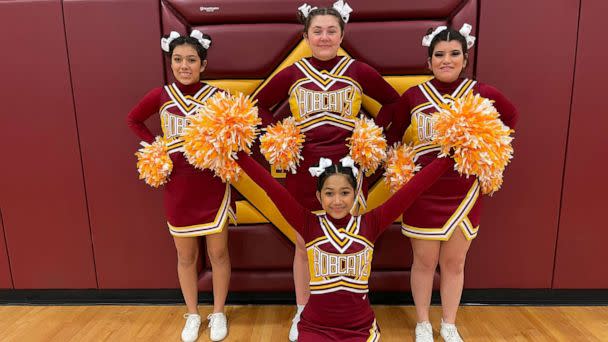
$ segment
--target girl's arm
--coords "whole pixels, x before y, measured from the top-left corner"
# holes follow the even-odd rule
[[[513,104],[499,91],[495,88],[486,84],[480,84],[478,88],[479,95],[494,101],[494,106],[500,114],[500,118],[503,122],[506,125],[513,129],[518,121],[519,114],[517,110]]]
[[[139,138],[148,143],[152,143],[155,138],[151,131],[147,127],[144,122],[147,119],[154,114],[158,113],[160,106],[160,96],[163,89],[159,87],[152,90],[146,94],[143,98],[129,113],[126,120],[128,126]]]
[[[418,197],[438,180],[449,168],[453,167],[454,163],[453,158],[438,158],[425,167],[420,171],[407,183],[394,194],[383,204],[365,215],[367,219],[371,220],[372,224],[371,226],[377,229],[376,237],[380,234],[404,212]]]
[[[292,85],[292,75],[291,66],[282,70],[273,77],[253,98],[257,101],[258,113],[262,121],[262,126],[264,127],[276,121],[273,117],[273,113],[271,112],[271,108],[287,97],[289,89]]]
[[[256,161],[248,155],[242,151],[237,154],[238,159],[237,163],[253,181],[263,189],[287,221],[301,236],[305,236],[306,224],[308,217],[314,215],[305,208],[277,181],[271,175],[271,174]]]
[[[390,124],[392,122],[397,103],[399,100],[399,95],[395,89],[372,67],[365,63],[357,61],[357,69],[356,80],[361,86],[364,94],[379,102],[382,106],[374,120],[378,126],[382,126],[386,130]]]
[[[396,106],[393,117],[392,124],[389,129],[386,133],[388,146],[392,146],[396,142],[401,142],[404,134],[407,129],[410,125],[411,121],[411,112],[410,114],[412,108],[409,97],[409,93],[406,91],[400,98]]]

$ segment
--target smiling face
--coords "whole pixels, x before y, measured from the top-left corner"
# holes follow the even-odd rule
[[[462,49],[462,44],[456,40],[452,40],[450,41],[441,41],[435,45],[433,53],[428,62],[429,69],[431,70],[436,79],[442,82],[448,83],[456,81],[465,67],[467,62],[465,54]]]
[[[195,48],[187,44],[183,44],[175,47],[173,50],[171,57],[171,69],[176,80],[182,84],[187,85],[193,84],[199,82],[201,74],[205,68],[207,63],[206,59],[202,62]]]
[[[312,51],[314,57],[320,60],[329,60],[337,56],[337,53],[343,38],[343,32],[340,26],[339,19],[332,15],[316,15],[311,20],[309,28],[304,34],[305,39]]]
[[[337,173],[331,175],[326,178],[321,191],[317,191],[317,198],[321,204],[322,207],[329,216],[335,219],[340,219],[345,217],[349,214],[350,210],[353,206],[355,199],[355,191],[348,179],[348,175]]]

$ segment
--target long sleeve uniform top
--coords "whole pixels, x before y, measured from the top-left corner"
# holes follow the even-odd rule
[[[335,219],[325,214],[313,214],[296,200],[293,195],[273,178],[269,173],[252,158],[241,152],[238,156],[238,163],[253,180],[262,187],[287,221],[305,240],[309,264],[311,297],[304,311],[302,324],[308,329],[328,331],[332,329],[352,331],[361,331],[365,334],[374,320],[374,315],[366,296],[375,241],[382,232],[426,189],[448,169],[454,165],[452,159],[446,158],[438,159],[424,168],[382,205],[361,216],[348,215],[341,219]]]
[[[416,151],[417,165],[426,166],[436,159],[439,147],[431,142],[433,131],[431,115],[439,110],[440,103],[449,104],[471,92],[492,100],[495,107],[500,114],[500,118],[507,126],[514,128],[519,116],[517,109],[502,93],[492,86],[468,79],[459,79],[451,83],[446,83],[433,79],[409,89],[401,96],[396,114],[393,119],[393,124],[388,135],[394,140],[400,140],[413,145]],[[432,239],[437,238],[443,240],[447,239],[455,227],[463,223],[470,236],[479,224],[479,218],[481,210],[481,201],[479,201],[480,187],[476,179],[459,175],[457,171],[451,170],[441,176],[441,178],[426,191],[403,213],[403,231],[405,235]]]
[[[195,236],[218,232],[222,229],[228,217],[235,218],[232,206],[230,185],[224,184],[208,170],[199,170],[190,165],[183,154],[183,130],[189,123],[189,118],[208,99],[220,89],[201,82],[190,85],[185,85],[178,82],[172,84],[152,89],[140,101],[127,115],[127,124],[132,131],[144,141],[150,143],[154,141],[154,135],[144,122],[153,115],[159,114],[161,118],[161,126],[164,138],[168,141],[167,145],[173,165],[173,169],[168,181],[164,187],[164,205],[168,223],[171,233],[175,236]]]
[[[312,57],[303,59],[277,73],[256,96],[258,109],[264,125],[275,122],[271,109],[287,99],[289,103],[290,113],[305,136],[302,153],[303,159],[296,175],[288,175],[285,186],[296,195],[303,204],[311,210],[319,209],[314,193],[314,181],[307,171],[308,167],[318,163],[320,157],[330,158],[335,162],[348,154],[346,139],[351,136],[355,120],[360,114],[364,94],[378,101],[383,106],[374,120],[381,126],[387,126],[391,120],[400,96],[382,77],[376,70],[364,63],[345,56],[338,56],[328,61],[322,61]]]

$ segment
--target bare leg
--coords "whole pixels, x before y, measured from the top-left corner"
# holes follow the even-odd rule
[[[227,242],[228,238],[228,228],[227,226],[219,233],[206,236],[207,252],[208,253],[212,268],[212,278],[214,303],[213,313],[224,312],[224,308],[229,286],[231,274],[231,266]]]
[[[414,299],[418,322],[429,321],[429,311],[431,299],[434,275],[439,259],[440,242],[436,241],[410,238],[413,252],[413,261],[410,280],[413,298]]]
[[[439,260],[441,280],[440,289],[443,314],[443,321],[447,323],[454,324],[455,322],[463,288],[464,278],[464,269],[466,257],[471,241],[467,240],[459,227],[452,235],[448,241],[442,243]]]
[[[187,308],[189,314],[198,314],[198,280],[197,265],[196,261],[199,256],[199,241],[198,237],[173,237],[176,249],[177,249],[178,263],[177,267],[180,286]]]

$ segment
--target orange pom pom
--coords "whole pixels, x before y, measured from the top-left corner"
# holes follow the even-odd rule
[[[168,153],[166,142],[166,140],[160,137],[156,137],[155,141],[151,144],[149,144],[142,142],[143,147],[134,154],[138,157],[137,166],[139,174],[139,179],[143,179],[147,184],[153,187],[157,187],[168,182],[168,177],[172,171],[173,165]]]
[[[302,144],[306,138],[300,131],[299,127],[297,127],[294,118],[290,117],[275,125],[271,125],[266,128],[266,133],[260,137],[260,150],[268,162],[279,170],[291,170],[292,173],[295,173],[300,160],[304,159],[301,156]]]
[[[499,118],[499,114],[489,99],[470,93],[463,99],[457,99],[452,107],[443,104],[440,112],[433,114],[433,125],[435,133],[433,142],[441,146],[441,156],[448,155],[452,148],[455,161],[455,168],[460,174],[477,176],[481,184],[482,193],[491,194],[499,189],[502,183],[502,173],[512,157],[513,151],[511,144],[513,138],[509,135],[514,131],[503,124]]]
[[[225,182],[230,182],[237,181],[240,174],[242,170],[238,165],[238,163],[232,158],[222,158],[218,163],[218,165],[214,172],[216,176],[221,178]],[[220,169],[222,171],[216,171]]]
[[[372,119],[363,118],[356,119],[355,127],[352,136],[346,140],[349,141],[350,154],[353,160],[361,167],[363,172],[374,172],[386,158],[386,152],[387,144],[382,132],[382,128],[377,126]]]
[[[394,144],[396,145],[390,148],[387,154],[387,159],[385,167],[385,181],[391,193],[393,193],[397,191],[413,177],[416,172],[420,170],[420,166],[415,164],[414,159],[416,154],[413,148],[409,145]]]
[[[184,141],[184,153],[189,162],[194,166],[201,169],[210,169],[225,182],[235,181],[240,171],[234,159],[236,152],[243,150],[250,154],[250,148],[257,134],[256,126],[262,122],[257,113],[257,108],[252,100],[243,94],[231,95],[224,92],[218,92],[212,97],[198,110],[197,114],[190,117],[190,124],[185,128],[183,137]]]

